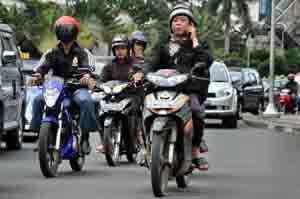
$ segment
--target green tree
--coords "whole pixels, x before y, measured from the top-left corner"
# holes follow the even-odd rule
[[[209,1],[208,2],[209,12],[213,15],[220,15],[221,19],[222,19],[225,26],[224,36],[225,38],[224,44],[225,54],[228,54],[230,50],[230,33],[232,25],[231,14],[235,14],[239,17],[240,17],[245,27],[249,28],[248,29],[244,31],[246,32],[250,31],[251,27],[251,21],[250,19],[248,6],[247,2],[251,0],[211,0]]]

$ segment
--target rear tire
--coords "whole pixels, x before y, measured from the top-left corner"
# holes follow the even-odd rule
[[[155,197],[161,197],[166,195],[165,189],[166,190],[167,189],[170,170],[170,169],[169,165],[165,164],[164,163],[164,153],[166,148],[165,141],[161,135],[153,135],[152,145],[151,162],[151,180],[153,193]]]
[[[70,165],[73,171],[81,171],[84,165],[85,161],[85,157],[84,156],[80,156],[76,158],[74,158],[69,160]]]
[[[39,158],[40,168],[42,172],[43,175],[47,178],[49,178],[57,176],[57,172],[59,163],[59,158],[60,160],[59,154],[54,148],[54,143],[55,138],[54,137],[55,133],[53,132],[52,131],[52,125],[49,123],[43,123],[41,126],[39,137]]]

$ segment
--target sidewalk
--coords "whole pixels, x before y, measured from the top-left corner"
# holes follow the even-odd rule
[[[258,128],[264,128],[292,134],[300,134],[300,115],[280,115],[280,118],[264,118],[261,116],[257,116],[247,113],[243,115],[243,120],[247,125]]]

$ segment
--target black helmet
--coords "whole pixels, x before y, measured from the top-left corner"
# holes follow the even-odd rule
[[[113,55],[115,55],[115,48],[118,46],[122,46],[127,48],[129,52],[129,49],[130,47],[128,38],[124,35],[123,34],[121,35],[116,35],[112,40],[112,44],[111,48],[112,48]]]
[[[131,33],[129,37],[130,42],[132,47],[133,47],[133,46],[136,41],[142,42],[144,47],[144,49],[146,49],[148,40],[147,39],[144,33],[145,32],[139,31],[135,31]]]
[[[188,17],[195,26],[197,26],[197,23],[195,18],[192,12],[192,10],[190,4],[187,2],[183,2],[178,4],[173,7],[169,17],[170,26],[171,28],[171,24],[174,17],[179,15],[183,15]]]
[[[59,18],[55,21],[54,27],[57,39],[64,43],[68,43],[74,40],[76,40],[78,34],[80,30],[80,24],[77,20],[72,17],[68,16],[63,16]]]

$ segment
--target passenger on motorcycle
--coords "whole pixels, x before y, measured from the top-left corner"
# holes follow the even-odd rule
[[[135,63],[143,63],[144,61],[144,52],[147,47],[147,43],[148,41],[144,33],[145,32],[139,31],[135,31],[130,34],[129,39],[131,47],[131,55],[133,58]]]
[[[71,76],[71,74],[78,72],[78,68],[87,68],[91,73],[94,69],[94,59],[88,50],[81,48],[76,41],[80,28],[80,23],[73,18],[68,16],[63,16],[58,18],[54,25],[56,37],[59,42],[55,47],[48,50],[42,57],[29,83],[34,84],[40,79],[42,79],[51,69],[54,76],[58,76],[63,78],[67,78]],[[82,132],[82,138],[81,145],[82,153],[89,154],[91,150],[89,142],[89,132],[97,129],[97,122],[95,112],[95,105],[87,88],[80,88],[73,93],[72,100],[80,109],[80,113],[79,126]],[[43,114],[43,110],[45,102],[42,93],[34,99],[33,110],[34,114],[32,124],[32,129],[39,131]],[[88,72],[82,76],[79,83],[84,87],[88,87],[90,75]]]
[[[133,74],[134,75],[137,69],[134,68],[134,59],[130,55],[130,44],[128,38],[124,35],[118,35],[113,38],[112,43],[112,51],[115,58],[103,68],[102,72],[100,75],[100,82],[105,82],[113,80],[126,81],[130,81]],[[134,133],[136,138],[137,142],[142,148],[141,153],[144,152],[144,146],[143,133],[141,123],[141,114],[140,110],[141,102],[141,96],[132,96],[135,103],[135,111],[129,116],[132,121],[137,125],[132,126],[131,128],[135,129]],[[96,149],[98,151],[103,151],[103,144],[99,144]],[[141,78],[138,77],[138,75],[135,75],[135,81],[139,81]]]
[[[158,70],[159,69],[166,69],[171,68],[183,73],[188,73],[192,68],[200,63],[205,63],[205,65],[197,75],[201,77],[205,77],[209,78],[209,68],[212,63],[212,57],[209,51],[208,45],[203,42],[201,44],[197,38],[197,24],[189,5],[185,3],[179,3],[172,10],[169,17],[170,23],[170,31],[171,33],[167,41],[159,41],[148,60],[146,57],[143,67],[145,73]],[[200,154],[207,151],[207,147],[203,139],[204,121],[204,107],[203,103],[206,98],[208,90],[208,84],[203,86],[199,85],[195,85],[196,89],[191,94],[191,103],[193,114],[193,120],[194,132],[192,153],[193,159],[193,163],[199,170],[207,170],[209,166],[207,160]]]
[[[298,108],[299,103],[299,99],[298,94],[299,86],[297,82],[295,80],[295,74],[291,73],[289,74],[288,75],[288,81],[285,86],[285,88],[290,90],[291,99],[294,110]]]

